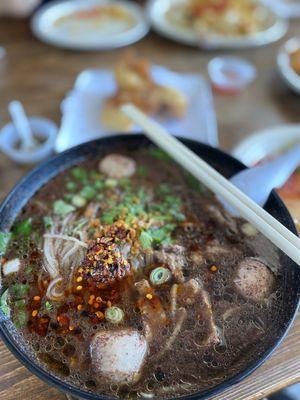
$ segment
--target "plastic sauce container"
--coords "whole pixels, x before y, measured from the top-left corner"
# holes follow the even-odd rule
[[[208,72],[213,85],[213,88],[217,91],[226,94],[238,94],[248,86],[257,76],[256,69],[252,64],[242,58],[227,56],[213,58],[208,64]]]

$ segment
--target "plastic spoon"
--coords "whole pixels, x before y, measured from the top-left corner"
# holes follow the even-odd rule
[[[17,101],[13,101],[9,103],[8,108],[14,125],[20,137],[21,141],[21,149],[25,151],[31,151],[37,144],[33,136],[29,121],[21,102]]]
[[[272,189],[282,187],[300,164],[300,144],[299,144],[275,159],[258,166],[244,170],[234,176],[230,179],[232,183],[240,189],[257,203],[261,206],[264,206]]]

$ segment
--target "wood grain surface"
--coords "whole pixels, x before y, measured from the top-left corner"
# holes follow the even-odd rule
[[[52,119],[60,124],[60,104],[66,93],[72,86],[77,74],[85,68],[110,68],[120,55],[121,50],[103,52],[85,53],[66,51],[50,47],[39,42],[31,35],[28,21],[0,19],[0,46],[4,46],[7,52],[6,57],[0,61],[0,115],[1,125],[8,121],[7,104],[11,99],[18,99],[23,102],[29,114],[41,115]],[[254,63],[258,70],[258,78],[245,92],[237,96],[229,96],[215,95],[215,104],[217,114],[221,147],[228,150],[246,135],[265,127],[291,122],[300,122],[300,98],[289,91],[278,76],[275,60],[281,42],[264,48],[239,51],[233,54],[245,57]],[[218,400],[258,400],[290,384],[300,381],[300,320],[294,324],[286,339],[272,357],[251,376],[225,393],[214,398]],[[55,389],[49,387],[25,369],[6,348],[0,341],[0,400],[65,400],[66,396]],[[216,53],[207,53],[170,42],[152,34],[132,47],[140,54],[149,58],[153,62],[164,65],[177,71],[201,73],[205,76],[207,63]],[[1,153],[0,158],[0,198],[4,197],[20,177],[30,169],[16,165]],[[300,35],[300,22],[295,20],[292,24],[287,37]]]

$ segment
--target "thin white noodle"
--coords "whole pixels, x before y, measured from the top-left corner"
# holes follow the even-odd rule
[[[173,284],[170,291],[171,309],[171,314],[174,315],[176,311],[177,307],[177,294],[178,286],[177,284]]]
[[[67,261],[68,261],[73,254],[79,250],[80,246],[77,244],[76,244],[71,248],[69,249],[63,257],[61,262],[63,266],[65,266]]]
[[[186,310],[185,308],[181,308],[177,311],[181,313],[180,314],[177,322],[172,334],[168,340],[167,341],[164,349],[162,353],[162,355],[165,351],[169,350],[172,345],[177,337],[181,329],[183,323],[186,318],[187,314]]]
[[[55,234],[44,234],[45,239],[46,238],[57,239],[63,240],[76,242],[76,243],[85,248],[88,248],[88,245],[85,243],[76,238],[65,235]]]
[[[49,299],[54,300],[61,297],[63,295],[63,291],[61,292],[60,293],[55,291],[55,287],[58,283],[62,282],[62,277],[60,276],[58,276],[52,280],[49,285],[47,289],[46,295]]]
[[[55,278],[58,274],[59,272],[58,263],[53,253],[53,246],[51,238],[46,238],[44,242],[44,247],[43,247],[45,258],[45,268],[52,278]]]

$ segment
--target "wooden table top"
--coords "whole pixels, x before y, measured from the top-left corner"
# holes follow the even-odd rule
[[[60,124],[60,104],[66,93],[72,86],[77,74],[85,68],[106,68],[112,66],[120,54],[120,50],[90,53],[71,52],[50,47],[39,42],[31,35],[28,22],[2,19],[0,23],[0,46],[5,46],[7,53],[6,59],[0,61],[0,113],[1,125],[8,121],[7,104],[11,99],[19,99],[24,103],[29,114],[46,116]],[[218,121],[221,148],[229,149],[245,136],[259,129],[284,123],[300,122],[300,98],[289,91],[281,81],[276,70],[275,57],[281,42],[264,48],[234,52],[252,61],[258,69],[258,77],[254,84],[243,93],[237,96],[229,96],[215,95],[215,103]],[[300,319],[294,323],[287,337],[268,361],[248,378],[228,391],[214,398],[220,400],[258,400],[290,384],[300,381]],[[0,341],[0,399],[11,400],[63,400],[67,397],[55,389],[49,387],[25,369],[6,348]],[[216,53],[206,53],[171,42],[152,34],[132,47],[138,52],[153,61],[179,71],[201,73],[205,75],[207,62]],[[20,177],[26,173],[29,169],[17,165],[1,154],[0,159],[0,198],[4,197]],[[288,37],[300,35],[300,25],[298,20],[291,24]]]

